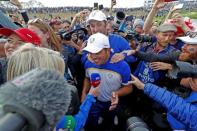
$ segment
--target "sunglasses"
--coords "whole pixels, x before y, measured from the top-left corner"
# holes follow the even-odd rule
[[[189,31],[185,33],[185,35],[190,37],[191,38],[195,38],[197,36],[197,32],[191,32]]]

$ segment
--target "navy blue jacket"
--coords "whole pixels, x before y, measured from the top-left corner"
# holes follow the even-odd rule
[[[140,62],[137,67],[135,71],[134,70],[134,75],[138,77],[143,83],[154,83],[161,78],[163,78],[165,76],[166,72],[164,71],[153,71],[151,67],[149,65],[150,63],[149,62],[141,61]],[[158,51],[158,55],[162,55],[167,54],[173,51],[175,51],[177,50],[173,47],[169,45],[167,45],[164,49],[159,52]],[[146,52],[156,52],[154,51],[156,44],[156,43],[153,44],[148,46],[141,49],[142,50]]]
[[[167,111],[171,117],[174,117],[174,119],[168,119],[170,124],[171,125],[173,129],[178,129],[183,128],[184,130],[197,131],[197,105],[196,103],[192,104],[191,102],[193,102],[197,100],[197,94],[196,92],[192,92],[190,96],[188,98],[184,99],[170,92],[165,89],[159,87],[153,84],[147,83],[144,88],[144,93],[159,103],[165,108],[167,109]],[[174,121],[175,120],[177,121]]]

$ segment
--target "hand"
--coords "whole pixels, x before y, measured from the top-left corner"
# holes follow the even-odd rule
[[[116,0],[111,0],[111,7],[112,7],[116,5]]]
[[[117,107],[119,100],[118,95],[114,92],[112,92],[111,102],[111,106],[109,108],[110,111],[115,109]]]
[[[97,97],[99,94],[99,90],[100,90],[99,86],[97,87],[91,87],[89,91],[89,94],[94,95],[92,96]]]
[[[10,0],[10,3],[16,6],[20,9],[22,9],[22,7],[21,3],[17,0]]]
[[[156,0],[152,8],[158,10],[164,7],[166,4],[164,1],[165,0]]]
[[[85,19],[87,14],[85,10],[84,10],[82,11],[81,11],[75,15],[75,17]]]
[[[185,87],[190,88],[190,86],[189,81],[192,81],[189,79],[193,79],[191,78],[182,78],[180,82],[180,86],[181,85]]]
[[[131,74],[131,78],[132,78],[131,84],[134,84],[138,89],[143,90],[145,85],[143,85],[145,84],[141,82],[138,78]]]
[[[173,24],[178,27],[182,27],[182,29],[185,25],[186,27],[184,20],[182,16],[178,15],[174,16],[173,20]]]
[[[172,65],[167,63],[161,62],[151,62],[150,65],[153,70],[153,71],[162,70],[171,70],[172,69]]]
[[[82,92],[81,99],[81,104],[85,99],[86,95],[87,94]]]
[[[110,63],[116,63],[122,60],[124,60],[125,57],[123,53],[117,53],[113,55],[110,61]]]
[[[129,50],[126,50],[121,53],[127,53],[127,57],[128,56],[132,55],[136,53],[136,50],[131,50],[133,49]]]
[[[175,12],[176,10],[180,10],[180,8],[177,8],[177,5],[175,5],[170,8],[170,12]]]
[[[189,83],[190,87],[193,91],[197,91],[197,78],[191,78],[190,80],[189,78]]]

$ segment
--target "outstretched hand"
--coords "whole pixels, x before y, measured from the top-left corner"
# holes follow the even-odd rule
[[[134,84],[138,89],[143,90],[145,85],[145,84],[141,82],[138,78],[131,74],[131,78],[132,78],[131,84]]]
[[[171,70],[172,69],[172,65],[167,63],[161,62],[151,62],[150,65],[153,70],[153,71],[162,70]]]
[[[155,0],[155,2],[153,6],[153,8],[158,10],[164,7],[166,4],[164,1],[165,0]]]
[[[10,3],[16,6],[20,9],[22,9],[22,7],[21,3],[17,0],[10,0]]]
[[[120,61],[124,60],[125,57],[124,54],[120,53],[115,53],[112,57],[110,61],[110,63],[116,63]]]
[[[111,103],[111,105],[109,109],[110,111],[115,109],[117,106],[119,101],[118,94],[117,94],[114,92],[112,92]]]
[[[99,90],[100,90],[99,86],[97,87],[91,87],[89,91],[89,94],[94,95],[92,96],[97,97],[99,94]]]

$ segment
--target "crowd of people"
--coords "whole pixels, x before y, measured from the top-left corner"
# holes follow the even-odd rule
[[[178,12],[181,10],[172,5],[164,21],[159,26],[154,19],[158,12],[164,8],[165,4],[164,0],[156,0],[148,13],[147,18],[139,18],[126,14],[126,10],[118,10],[113,17],[112,8],[116,3],[112,3],[110,10],[99,10],[96,8],[59,8],[54,10],[57,12],[68,12],[72,11],[76,12],[71,21],[68,19],[57,17],[49,19],[43,19],[39,18],[29,19],[27,10],[24,10],[21,4],[18,0],[11,0],[10,2],[17,7],[23,19],[21,20],[13,14],[8,17],[2,12],[0,12],[0,83],[1,85],[18,77],[36,68],[52,70],[58,72],[70,86],[66,87],[72,96],[68,100],[70,104],[65,107],[65,114],[55,116],[53,123],[46,119],[49,124],[47,129],[57,131],[72,130],[77,131],[81,130],[90,131],[96,130],[115,131],[126,130],[133,125],[126,125],[127,119],[133,116],[139,117],[148,125],[149,129],[154,131],[161,130],[188,130],[196,131],[197,129],[197,62],[197,28],[189,17],[184,17]],[[46,8],[41,10],[47,13],[53,11]],[[38,11],[30,8],[31,9],[35,14]]]

